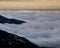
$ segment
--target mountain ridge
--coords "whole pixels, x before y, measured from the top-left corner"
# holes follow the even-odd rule
[[[0,16],[0,23],[5,24],[3,23],[15,24],[20,24],[25,23],[27,22],[15,19],[9,19],[1,15]]]

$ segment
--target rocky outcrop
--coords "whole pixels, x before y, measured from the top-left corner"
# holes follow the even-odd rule
[[[0,30],[0,48],[40,48],[38,46],[32,43],[28,40],[23,37],[18,36],[10,33],[8,33],[2,30]]]
[[[5,24],[3,23],[15,24],[20,24],[25,23],[27,22],[15,19],[9,19],[1,15],[0,16],[0,23]]]

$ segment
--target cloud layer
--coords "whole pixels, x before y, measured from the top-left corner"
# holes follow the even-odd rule
[[[11,24],[5,23],[7,24],[1,24],[0,22],[0,29],[7,31],[11,33],[16,34],[20,36],[22,36],[26,38],[32,42],[38,45],[39,46],[44,46],[53,47],[60,48],[60,11],[0,11],[0,14],[3,15],[8,18],[14,18],[19,20],[23,20],[27,22],[28,23],[26,23],[19,25],[15,24]]]

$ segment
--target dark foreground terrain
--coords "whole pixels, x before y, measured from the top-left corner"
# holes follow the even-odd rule
[[[15,19],[9,19],[1,15],[0,16],[0,23],[5,24],[3,23],[15,24],[20,24],[25,23],[27,22]]]
[[[39,47],[36,45],[32,43],[28,40],[26,38],[22,37],[9,33],[6,32],[2,30],[0,30],[0,48],[55,48],[53,47]]]
[[[16,35],[9,33],[6,32],[2,30],[0,30],[0,48],[40,48],[38,46],[32,43],[23,37],[20,37]]]

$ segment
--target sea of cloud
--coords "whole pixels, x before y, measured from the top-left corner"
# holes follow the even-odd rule
[[[16,19],[25,21],[27,23],[19,24],[21,25],[13,24],[7,24],[9,23],[1,24],[0,22],[0,29],[3,30],[4,30],[11,33],[21,36],[26,38],[35,44],[39,46],[53,47],[60,48],[60,11],[30,11],[25,10],[21,11],[0,11],[0,15],[2,15],[8,18],[15,18]]]

